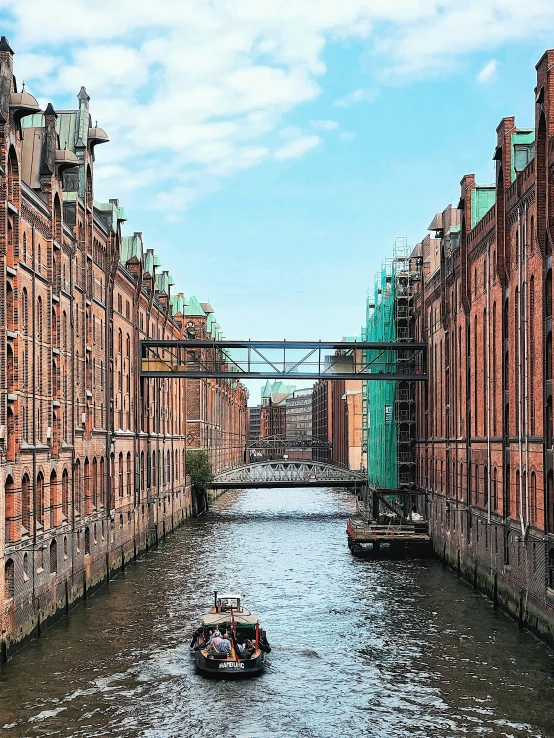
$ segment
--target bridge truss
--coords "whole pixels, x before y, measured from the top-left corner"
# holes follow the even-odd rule
[[[212,485],[215,489],[235,488],[284,487],[302,487],[313,486],[336,487],[361,487],[367,483],[365,472],[353,471],[344,467],[323,462],[298,460],[273,460],[247,464],[220,472],[215,475]]]
[[[141,340],[140,345],[141,366],[140,375],[145,378],[157,378],[180,377],[186,379],[209,378],[240,379],[277,379],[336,380],[343,379],[423,381],[427,379],[427,344],[412,342],[373,342],[361,341],[349,342],[187,340]]]
[[[259,438],[251,441],[247,444],[247,449],[252,450],[272,450],[305,449],[314,448],[323,449],[330,449],[333,445],[328,441],[308,436],[297,435],[293,436],[274,435]]]

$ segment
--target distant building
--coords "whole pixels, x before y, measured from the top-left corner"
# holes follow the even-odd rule
[[[286,400],[296,389],[294,385],[290,385],[280,381],[275,381],[272,383],[268,380],[262,391],[261,400],[260,423],[260,438],[277,435],[285,435],[286,431]]]
[[[249,418],[249,441],[254,441],[260,438],[261,410],[261,405],[256,406],[248,408]]]
[[[331,442],[332,432],[332,417],[329,404],[329,390],[333,383],[326,380],[318,380],[314,385],[312,395],[312,435],[314,439],[326,443]],[[312,449],[312,459],[320,461],[329,461],[331,457],[331,450],[328,448],[317,447]]]
[[[312,406],[312,436],[319,441],[331,443],[331,448],[313,448],[313,459],[342,464],[357,471],[365,466],[362,454],[362,384],[359,380],[320,380],[314,384]],[[344,368],[352,360],[349,356],[343,357],[329,357],[328,365],[335,365],[340,361]],[[356,339],[346,338],[342,340],[348,341]],[[358,364],[361,357],[357,356],[356,359]]]
[[[307,438],[312,436],[312,398],[313,388],[307,388],[294,391],[285,401],[286,409],[286,434],[288,438]],[[306,459],[312,459],[312,448],[301,449],[292,447],[286,451],[289,458]]]

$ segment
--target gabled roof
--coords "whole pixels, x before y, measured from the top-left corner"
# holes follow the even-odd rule
[[[141,263],[143,259],[143,248],[142,233],[135,232],[132,236],[125,236],[121,238],[120,261],[122,264],[126,264],[130,261],[134,259]]]
[[[187,316],[205,316],[206,314],[202,308],[199,302],[195,296],[192,296],[186,299],[185,312],[184,314]]]

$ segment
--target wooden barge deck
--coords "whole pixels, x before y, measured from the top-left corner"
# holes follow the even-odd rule
[[[381,524],[370,521],[350,518],[347,525],[348,545],[353,555],[377,558],[413,556],[417,557],[428,556],[432,554],[432,545],[426,521],[397,524],[393,523]]]

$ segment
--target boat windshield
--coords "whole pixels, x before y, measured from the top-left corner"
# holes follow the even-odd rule
[[[232,609],[236,611],[240,611],[241,609],[240,602],[241,604],[241,596],[239,595],[223,594],[218,596],[217,601],[217,609],[220,611],[228,611]]]

